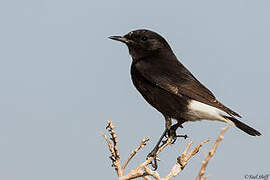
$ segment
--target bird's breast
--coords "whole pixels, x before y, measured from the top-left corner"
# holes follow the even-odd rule
[[[137,70],[135,65],[133,64],[131,67],[131,75],[133,83],[136,88],[144,98],[147,102],[164,115],[166,115],[175,119],[180,119],[183,115],[183,113],[187,111],[186,107],[188,102],[186,97],[178,96],[167,91],[161,88],[155,84],[149,81],[141,75],[139,71]]]

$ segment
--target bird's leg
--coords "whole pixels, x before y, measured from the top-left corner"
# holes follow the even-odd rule
[[[176,131],[179,127],[183,128],[182,124],[183,123],[178,121],[177,123],[172,126],[171,127],[168,132],[168,136],[171,137],[172,137],[173,141],[172,142],[173,145],[178,137],[182,137],[186,139],[188,137],[185,133],[185,135],[178,135],[177,136]]]
[[[158,169],[157,168],[157,160],[156,158],[157,154],[156,154],[159,148],[160,148],[160,144],[165,136],[169,133],[171,126],[172,122],[171,124],[171,118],[170,118],[166,116],[165,117],[165,130],[162,134],[157,143],[153,149],[148,155],[147,157],[153,157],[154,159],[152,163],[151,163],[154,170]]]
[[[169,130],[171,128],[172,122],[170,117],[165,116],[165,126],[166,130]]]

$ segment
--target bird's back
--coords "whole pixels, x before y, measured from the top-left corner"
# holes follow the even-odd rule
[[[146,57],[138,61],[133,61],[132,66],[133,72],[136,76],[140,76],[146,82],[157,88],[165,90],[175,98],[180,98],[180,101],[183,97],[194,100],[213,106],[226,112],[231,115],[241,117],[240,115],[222,104],[215,98],[214,94],[195,78],[177,59],[175,55],[171,52],[166,51],[165,53],[163,52],[158,53],[150,57]],[[137,89],[143,94],[143,93],[138,89],[144,87],[144,82],[136,86],[133,79],[133,82]],[[160,96],[155,98],[161,98]],[[186,101],[185,104],[189,104]]]

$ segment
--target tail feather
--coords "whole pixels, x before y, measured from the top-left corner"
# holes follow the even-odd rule
[[[252,136],[260,136],[261,134],[261,133],[249,126],[245,124],[233,117],[225,116],[223,117],[231,121],[235,124],[235,126],[242,130],[248,134]]]

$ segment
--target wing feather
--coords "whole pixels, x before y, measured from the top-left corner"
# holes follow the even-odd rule
[[[145,78],[149,81],[163,89],[169,92],[179,96],[186,96],[190,98],[206,104],[213,106],[222,110],[233,116],[241,117],[240,115],[222,104],[218,101],[216,99],[213,93],[208,89],[193,76],[178,60],[168,62],[163,59],[147,59],[149,60],[144,60],[136,62],[135,66],[139,73]]]

